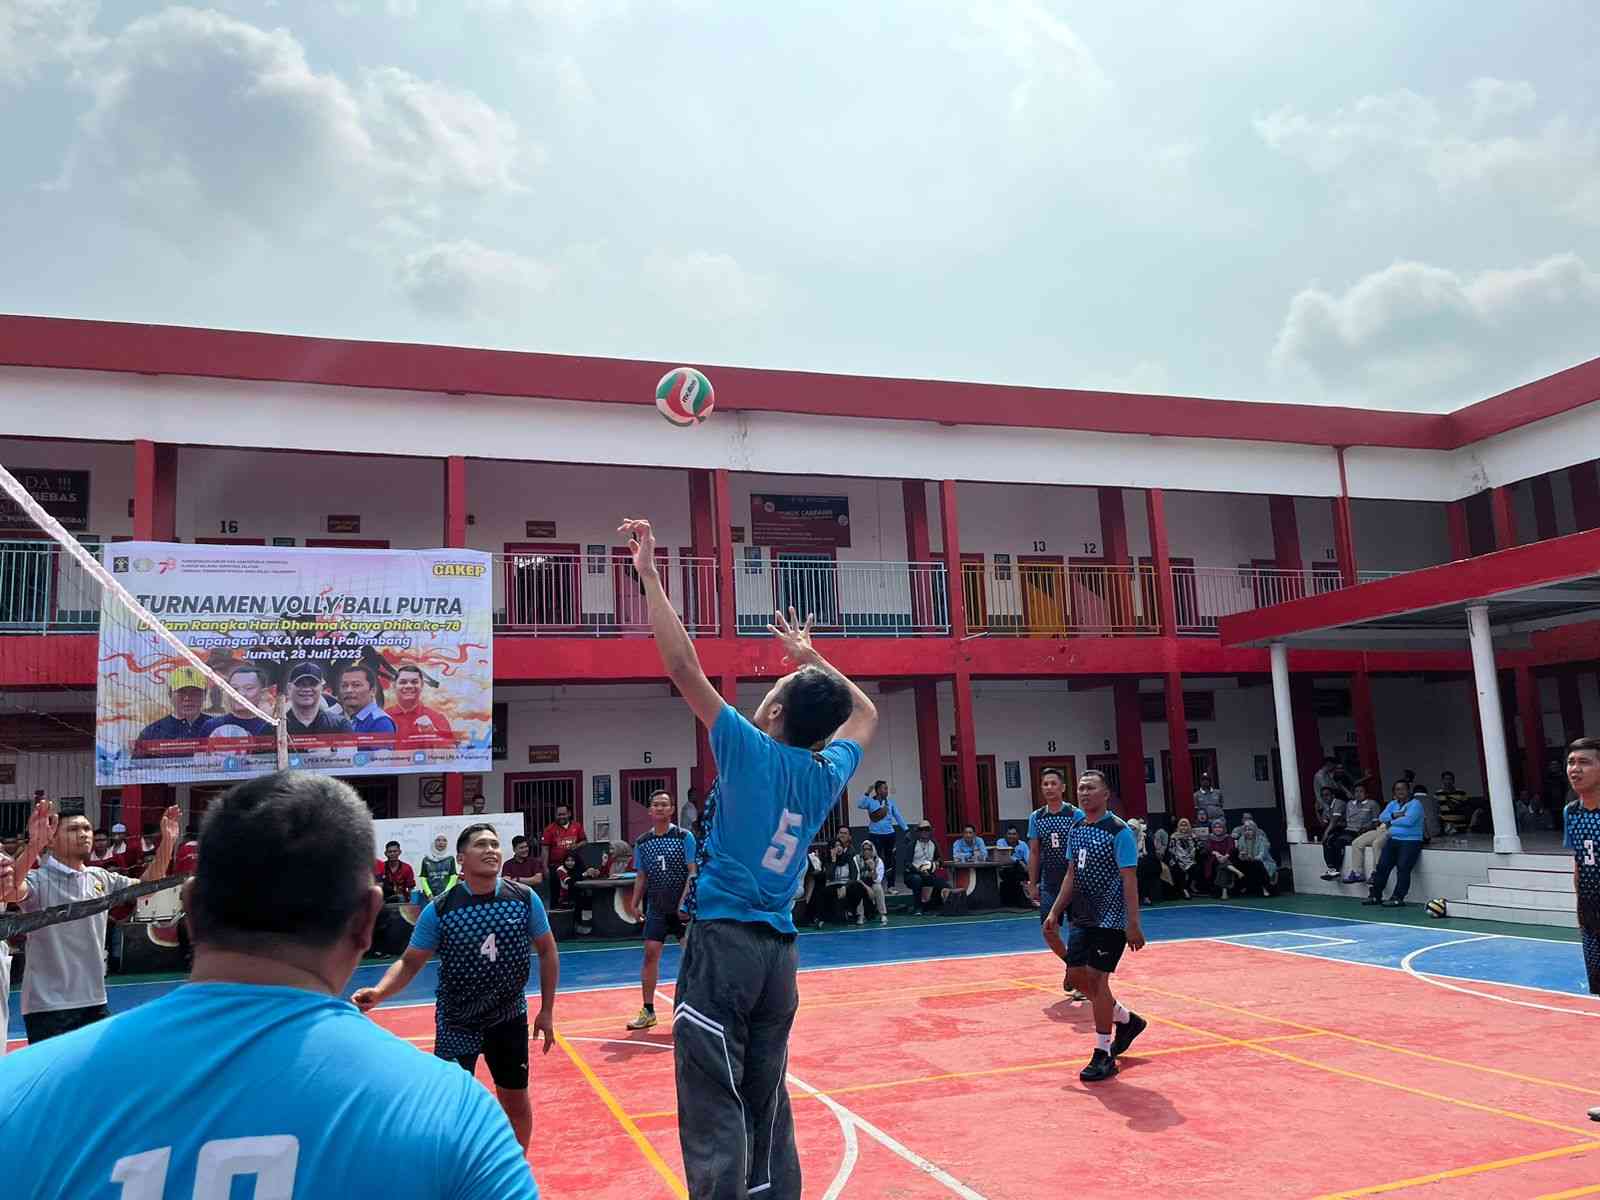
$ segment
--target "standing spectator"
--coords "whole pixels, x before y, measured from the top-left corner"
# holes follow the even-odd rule
[[[1371,884],[1368,898],[1362,901],[1363,905],[1383,905],[1389,907],[1402,907],[1409,889],[1411,874],[1421,854],[1424,837],[1425,819],[1423,798],[1429,794],[1423,785],[1416,784],[1412,795],[1404,801],[1398,799],[1387,805],[1379,819],[1388,826],[1390,836],[1382,851]],[[1385,901],[1383,894],[1391,871],[1398,869],[1398,875],[1393,895]]]
[[[513,854],[503,865],[501,873],[503,877],[520,881],[537,890],[544,883],[544,875],[537,860],[531,856],[531,843],[525,835],[516,835],[512,840]]]
[[[1352,817],[1348,805],[1346,823],[1354,829],[1357,818],[1361,823],[1349,845],[1347,870],[1344,879],[1345,884],[1365,882],[1372,876],[1390,835],[1388,825],[1383,823],[1375,801],[1366,800],[1357,815]],[[1410,795],[1404,780],[1397,780],[1391,789],[1394,803],[1404,804]]]
[[[136,854],[130,845],[127,836],[127,828],[122,822],[112,824],[109,847],[115,868],[125,871],[136,865],[140,856]]]
[[[959,863],[984,862],[988,860],[988,848],[982,838],[978,836],[974,826],[970,823],[963,826],[963,836],[954,843],[952,850],[952,861]]]
[[[1230,899],[1230,893],[1243,874],[1233,864],[1237,849],[1233,838],[1227,833],[1224,820],[1212,821],[1209,836],[1205,842],[1203,849],[1207,886],[1224,901]]]
[[[581,824],[573,820],[571,809],[565,805],[560,805],[556,808],[554,820],[542,832],[542,841],[545,848],[547,863],[560,863],[569,851],[587,842],[588,838]]]
[[[1138,853],[1136,871],[1141,907],[1159,901],[1162,897],[1162,864],[1153,851],[1146,834],[1145,822],[1137,818],[1132,818],[1127,823],[1134,836]]]
[[[1321,766],[1313,776],[1313,794],[1320,799],[1325,790],[1331,789],[1341,801],[1348,799],[1348,790],[1345,784],[1343,774],[1339,767],[1337,759],[1330,755],[1323,758]]]
[[[1186,818],[1180,818],[1168,842],[1167,859],[1173,883],[1180,891],[1183,899],[1189,899],[1193,893],[1204,888],[1206,872],[1202,841],[1195,836],[1191,822]]]
[[[1269,840],[1266,834],[1256,823],[1252,814],[1247,812],[1243,815],[1242,824],[1235,834],[1235,853],[1231,861],[1242,877],[1240,881],[1241,889],[1258,891],[1265,897],[1273,895],[1272,878],[1276,873],[1276,864],[1272,858]]]
[[[872,902],[877,911],[881,925],[887,925],[887,906],[884,886],[885,868],[883,859],[878,855],[876,846],[870,839],[862,844],[859,860],[860,883],[868,900]]]
[[[415,874],[410,865],[404,862],[401,856],[402,848],[398,841],[392,840],[385,845],[385,857],[375,870],[376,881],[382,889],[385,903],[409,903],[417,886]]]
[[[679,818],[679,826],[694,834],[697,839],[701,837],[700,820],[700,794],[698,789],[691,786],[688,790]]]
[[[933,837],[931,824],[925,820],[920,823],[911,851],[911,861],[906,873],[907,886],[911,889],[918,915],[928,916],[936,892],[941,904],[949,892],[949,879],[942,869],[941,859]]]
[[[119,856],[112,851],[109,834],[102,830],[98,830],[94,833],[92,849],[88,861],[88,865],[114,871],[120,864]]]
[[[22,1009],[30,1045],[107,1018],[105,975],[107,914],[103,913],[34,930],[29,936],[22,992]],[[80,814],[60,818],[49,800],[38,800],[29,822],[27,846],[13,868],[13,877],[0,902],[16,903],[27,912],[98,897],[135,884],[139,880],[86,864],[94,842],[89,818]],[[160,822],[162,837],[146,875],[148,881],[166,876],[181,828],[179,809],[174,805],[166,810]],[[49,859],[41,864],[38,859],[48,850]]]
[[[420,864],[419,888],[425,900],[429,902],[447,893],[457,883],[457,866],[455,857],[449,850],[449,838],[441,832],[433,840],[431,854],[423,858]]]
[[[897,881],[895,872],[898,836],[909,829],[890,793],[887,782],[881,779],[875,781],[868,791],[858,802],[858,808],[865,810],[868,816],[868,834],[885,866],[887,886],[892,889]]]
[[[860,883],[860,871],[852,845],[852,837],[848,827],[840,826],[834,841],[823,854],[823,866],[824,874],[822,903],[813,923],[819,929],[825,920],[831,923],[847,923],[853,920],[856,912],[866,898],[865,890]]]
[[[1217,819],[1226,819],[1223,793],[1221,789],[1215,786],[1210,772],[1202,772],[1200,779],[1200,787],[1194,794],[1195,807],[1197,818],[1209,826],[1210,822]]]

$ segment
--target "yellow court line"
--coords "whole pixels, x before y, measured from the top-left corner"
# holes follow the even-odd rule
[[[1578,1197],[1600,1194],[1600,1183],[1555,1193],[1550,1193],[1537,1198],[1537,1200],[1573,1200]]]
[[[642,1154],[666,1182],[673,1193],[680,1200],[688,1200],[687,1189],[661,1157],[638,1127],[586,1062],[559,1032],[554,1038]]]
[[[1464,1178],[1521,1165],[1589,1152],[1600,1149],[1600,1141],[1590,1141],[1584,1143],[1516,1156],[1355,1189],[1321,1195],[1315,1200],[1353,1200],[1357,1198],[1394,1192],[1454,1179]],[[1600,1184],[1592,1187],[1541,1197],[1540,1200],[1563,1200],[1600,1191]]]
[[[1408,1094],[1522,1122],[1582,1135],[1593,1136],[1587,1130],[1508,1109],[1498,1108],[1404,1084],[1378,1076],[1361,1073],[1307,1059],[1264,1045],[1251,1045],[1241,1039],[1228,1039],[1236,1044],[1245,1045],[1254,1052],[1279,1058],[1328,1073],[1395,1090]],[[1151,1020],[1175,1026],[1201,1036],[1220,1038],[1226,1036],[1166,1017],[1146,1012],[1141,1015]],[[1030,982],[1029,986],[1048,992],[1053,989]],[[1329,1031],[1306,1027],[1306,1031],[1325,1033]],[[1247,1010],[1235,1010],[1250,1015]],[[1145,988],[1151,992],[1159,989]]]
[[[791,1092],[792,1100],[834,1097],[847,1094],[926,1083],[995,1076],[1049,1069],[1069,1068],[1081,1065],[1081,1057],[1037,1062],[968,1071],[945,1073],[851,1085],[811,1092]],[[1229,1039],[1140,1051],[1132,1057],[1140,1059],[1250,1044]],[[676,1116],[676,1109],[631,1113],[635,1121],[665,1118]],[[1274,1042],[1303,1040],[1322,1035],[1307,1033],[1268,1036],[1254,1041]]]

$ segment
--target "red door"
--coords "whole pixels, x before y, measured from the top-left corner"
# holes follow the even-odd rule
[[[652,826],[649,811],[650,795],[664,789],[673,797],[675,807],[674,818],[676,821],[676,807],[681,801],[677,788],[677,770],[674,766],[619,770],[620,838],[631,843]]]

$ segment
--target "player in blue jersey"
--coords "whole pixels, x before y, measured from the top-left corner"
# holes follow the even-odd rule
[[[810,642],[810,620],[776,614],[769,630],[795,670],[777,681],[747,721],[708,680],[657,574],[653,535],[648,521],[629,519],[621,526],[646,593],[652,629],[668,675],[696,716],[708,727],[719,778],[701,816],[706,833],[690,898],[694,921],[685,944],[675,993],[674,1042],[679,1132],[689,1194],[699,1200],[732,1200],[758,1194],[765,1200],[793,1200],[800,1195],[801,1174],[785,1077],[788,1038],[797,1006],[795,926],[789,909],[803,882],[808,846],[846,787],[877,724],[876,708],[863,692],[826,663]]]
[[[554,1004],[559,974],[558,950],[542,900],[531,888],[500,875],[503,854],[493,825],[480,823],[467,826],[459,835],[455,851],[462,879],[421,911],[409,946],[375,987],[358,989],[351,998],[364,1012],[406,987],[435,953],[439,958],[434,1055],[455,1062],[471,1074],[482,1054],[502,1107],[523,1147],[531,1138],[532,1114],[527,1091],[529,1072],[529,1028],[526,993],[534,953],[539,959],[541,1006],[532,1028],[542,1035],[546,1054],[552,1045]]]
[[[1567,761],[1567,778],[1576,798],[1564,808],[1564,845],[1574,853],[1574,884],[1585,965],[1591,994],[1600,994],[1600,738],[1584,737],[1570,743]],[[1587,1111],[1592,1120],[1600,1121],[1600,1105]]]
[[[153,1002],[7,1057],[0,1071],[0,1127],[27,1142],[28,1154],[10,1154],[3,1175],[6,1196],[117,1200],[139,1197],[352,1197],[372,1192],[375,1164],[400,1181],[407,1200],[536,1200],[539,1192],[505,1117],[485,1090],[457,1067],[430,1059],[360,1015],[340,995],[369,945],[383,895],[372,878],[373,825],[365,802],[340,780],[286,771],[243,783],[211,805],[202,828],[196,876],[185,885],[184,902],[195,949],[191,981]],[[115,1079],[115,1087],[85,1088],[92,1079]]]
[[[1147,1022],[1121,1005],[1110,991],[1110,978],[1127,946],[1140,951],[1145,943],[1139,917],[1136,840],[1130,826],[1108,811],[1111,794],[1104,774],[1090,769],[1078,778],[1078,800],[1083,819],[1071,829],[1067,841],[1068,861],[1066,878],[1045,920],[1046,929],[1058,927],[1064,912],[1069,920],[1066,963],[1074,985],[1086,993],[1092,1005],[1098,1043],[1091,1061],[1078,1075],[1085,1082],[1099,1082],[1117,1074],[1116,1060],[1147,1027]]]
[[[1076,807],[1064,801],[1066,781],[1064,772],[1053,766],[1041,770],[1039,788],[1046,803],[1032,812],[1028,818],[1027,892],[1029,899],[1037,903],[1045,942],[1064,964],[1067,960],[1067,949],[1057,928],[1048,925],[1045,921],[1067,872],[1066,841],[1072,827],[1082,820],[1083,813]],[[1087,999],[1064,974],[1063,987],[1073,1001]]]
[[[644,957],[641,972],[643,1003],[640,1013],[626,1027],[631,1030],[644,1030],[657,1024],[654,1002],[661,955],[668,935],[684,940],[689,919],[686,908],[697,847],[693,834],[671,822],[676,806],[670,794],[662,789],[650,796],[651,829],[636,842],[632,866],[636,876],[630,904],[634,913],[643,917]]]

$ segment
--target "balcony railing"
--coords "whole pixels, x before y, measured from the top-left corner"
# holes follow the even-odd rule
[[[1221,618],[1313,595],[1339,590],[1345,585],[1338,572],[1308,569],[1299,571],[1241,566],[1236,568],[1173,567],[1177,633],[1184,635],[1211,636],[1216,635]],[[1393,572],[1365,572],[1358,573],[1358,583],[1390,577]]]
[[[763,635],[774,611],[791,608],[814,615],[814,633],[837,636],[920,636],[948,634],[949,626],[944,563],[841,561],[815,554],[777,552],[735,562],[738,626],[740,634]]]
[[[998,564],[963,563],[962,582],[969,631],[994,635],[1049,637],[1075,636],[1148,635],[1160,633],[1153,567],[1029,562]]]
[[[495,554],[495,629],[496,633],[543,636],[623,636],[649,633],[650,625],[643,588],[627,555],[611,550],[605,556],[535,552]],[[658,551],[658,568],[666,590],[691,636],[716,635],[719,625],[716,559],[676,556]]]
[[[0,534],[0,633],[19,634],[95,632],[99,626],[99,585],[53,541],[7,540]]]

